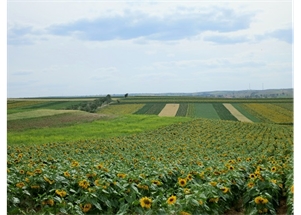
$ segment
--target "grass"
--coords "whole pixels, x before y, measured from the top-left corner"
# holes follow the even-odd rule
[[[70,125],[72,126],[60,127],[52,127],[35,129],[31,129],[17,132],[18,131],[7,132],[7,141],[8,145],[13,144],[24,144],[26,145],[37,144],[59,142],[68,142],[73,141],[106,138],[120,136],[137,133],[154,129],[179,122],[184,122],[192,119],[185,117],[164,117],[140,115],[124,115],[124,116],[108,120],[97,120],[92,122]]]

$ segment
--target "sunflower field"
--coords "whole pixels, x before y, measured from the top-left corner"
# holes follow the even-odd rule
[[[8,145],[7,150],[7,214],[167,214],[222,214],[232,208],[245,214],[277,214],[277,209],[281,200],[286,200],[288,214],[292,214],[294,210],[293,149],[293,126],[262,123],[244,123],[233,121],[228,121],[204,119],[195,119],[191,121],[173,124],[154,130],[126,136],[103,139],[81,140],[74,142],[65,142],[49,143],[41,145]]]

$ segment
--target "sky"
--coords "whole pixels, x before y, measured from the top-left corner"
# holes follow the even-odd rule
[[[293,63],[294,33],[293,2],[288,0],[264,1],[216,1],[117,1],[25,0],[7,0],[7,98],[54,96],[78,96],[135,93],[188,93],[220,90],[277,89],[294,87],[294,70]]]

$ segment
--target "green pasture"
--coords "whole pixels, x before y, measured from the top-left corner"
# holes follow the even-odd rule
[[[51,127],[31,129],[23,131],[7,131],[7,144],[23,144],[27,145],[57,142],[68,142],[73,141],[106,138],[118,136],[122,136],[130,134],[138,133],[144,131],[149,130],[180,122],[184,122],[192,119],[185,117],[162,117],[147,115],[126,115],[111,119],[103,120],[98,120],[91,122],[76,124],[71,125],[63,127]]]

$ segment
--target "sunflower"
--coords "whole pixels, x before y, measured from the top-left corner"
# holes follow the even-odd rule
[[[126,176],[127,175],[123,173],[119,173],[118,172],[117,177],[122,178],[124,179]]]
[[[97,169],[102,169],[103,168],[103,164],[98,164],[97,167]]]
[[[79,162],[76,161],[72,161],[71,166],[74,167],[78,167],[79,166]]]
[[[92,178],[96,176],[96,173],[92,172],[94,173],[88,173],[86,174],[87,178]]]
[[[220,200],[219,199],[218,197],[216,198],[211,198],[210,197],[209,202],[216,203]]]
[[[148,190],[150,188],[146,185],[138,184],[137,187],[144,190]]]
[[[178,184],[182,187],[186,186],[186,182],[187,183],[186,179],[180,178],[178,180]]]
[[[33,172],[27,171],[26,174],[30,176],[32,176],[36,174]]]
[[[26,172],[24,170],[20,170],[19,172],[20,174],[24,174]]]
[[[175,204],[177,197],[173,195],[172,196],[168,198],[167,203],[170,205]]]
[[[222,174],[218,171],[214,171],[214,173],[212,174],[217,175],[215,176]]]
[[[41,174],[42,172],[42,170],[41,169],[37,169],[33,171],[35,172],[33,173]]]
[[[39,189],[41,187],[38,185],[32,185],[31,188],[34,189]]]
[[[290,189],[290,192],[293,193],[294,193],[294,185],[292,185]]]
[[[101,186],[100,182],[99,184],[100,180],[98,179],[94,181],[94,184],[97,186]]]
[[[20,182],[16,184],[17,187],[22,188],[26,185],[22,182]]]
[[[204,170],[203,172],[202,172],[198,175],[203,179],[205,174]]]
[[[198,201],[200,205],[203,205],[203,202],[204,201],[200,200]]]
[[[254,200],[256,204],[264,204],[268,203],[268,199],[266,199],[260,196],[259,196],[254,199]]]
[[[275,184],[277,183],[277,180],[273,179],[270,180],[270,181]]]
[[[85,189],[87,189],[90,185],[88,181],[84,180],[83,180],[79,182],[79,186]]]
[[[67,193],[63,190],[56,190],[55,193],[60,196],[63,197],[65,197]]]
[[[147,197],[144,197],[139,200],[141,207],[149,209],[151,207],[152,201],[151,199]]]
[[[260,171],[264,170],[264,168],[260,166],[257,166],[256,170]]]
[[[255,183],[254,185],[254,182],[250,182],[246,185],[250,188],[254,187]]]
[[[66,177],[70,177],[70,175],[66,170],[64,173],[65,178]]]
[[[213,186],[216,186],[217,184],[217,182],[211,182],[209,183]]]
[[[188,180],[192,180],[193,178],[192,174],[188,174],[186,178]]]
[[[224,187],[220,189],[224,192],[222,193],[225,193],[229,192],[230,189],[226,187]]]
[[[252,173],[253,174],[251,174],[248,176],[252,179],[256,179],[256,175]]]
[[[276,172],[277,168],[274,166],[271,168],[271,172]]]
[[[152,180],[152,183],[157,185],[157,186],[161,185],[161,182],[157,180]]]
[[[230,170],[234,170],[234,167],[233,166],[229,166],[228,169]]]
[[[184,193],[187,195],[191,193],[190,190],[191,189],[185,188],[184,189]]]
[[[85,212],[85,213],[89,211],[92,207],[93,206],[89,203],[85,204],[83,207],[81,203],[80,206],[83,212]]]
[[[47,204],[51,206],[55,205],[54,204],[54,200],[50,199],[48,201],[47,199]]]
[[[52,184],[56,181],[52,180],[51,180],[44,176],[44,178],[43,176],[44,180],[50,184]]]
[[[183,211],[182,211],[178,214],[183,215],[192,215],[190,213]]]

